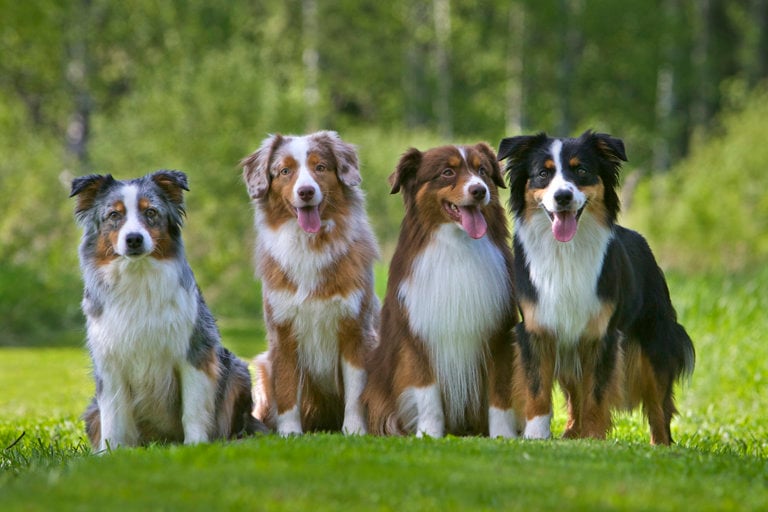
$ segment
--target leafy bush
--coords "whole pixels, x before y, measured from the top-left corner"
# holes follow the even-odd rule
[[[665,175],[658,176],[642,184],[638,189],[635,205],[629,215],[629,222],[634,224],[648,236],[665,265],[692,271],[723,268],[733,270],[759,264],[768,258],[768,181],[768,125],[765,121],[768,116],[768,87],[763,87],[749,97],[742,108],[723,116],[720,133],[699,140],[694,144],[690,156]]]

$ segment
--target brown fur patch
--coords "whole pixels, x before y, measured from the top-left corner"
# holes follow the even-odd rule
[[[651,434],[651,444],[657,445],[668,445],[672,442],[668,426],[673,415],[677,412],[670,397],[665,397],[665,389],[672,384],[664,382],[657,376],[649,359],[641,351],[636,343],[629,342],[627,346],[625,361],[626,407],[632,409],[642,402],[644,414],[648,420]]]
[[[147,229],[154,242],[154,248],[151,256],[157,259],[171,259],[176,258],[178,246],[171,238],[168,233],[166,227],[157,226],[147,227]]]
[[[601,179],[596,185],[579,187],[579,188],[587,197],[587,204],[584,212],[591,214],[595,219],[606,227],[610,225],[610,215],[604,202],[605,187]]]
[[[584,331],[583,336],[589,339],[602,339],[608,329],[611,320],[616,309],[614,304],[606,302],[601,302],[600,311],[594,316],[589,319]]]
[[[272,380],[272,394],[274,395],[277,413],[279,415],[293,408],[297,403],[300,374],[297,370],[298,366],[298,346],[290,325],[285,324],[273,326],[280,343],[276,343],[271,346]]]
[[[525,201],[525,208],[524,215],[526,222],[530,222],[531,218],[536,214],[540,212],[541,208],[540,206],[543,201],[544,196],[546,192],[546,189],[531,188],[529,182],[526,186]]]

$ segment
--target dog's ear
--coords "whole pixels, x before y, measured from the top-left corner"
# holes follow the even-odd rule
[[[500,188],[506,188],[496,154],[490,146],[483,141],[475,146],[490,162],[492,167],[489,171],[489,174],[493,182]]]
[[[93,207],[95,200],[99,193],[115,181],[111,175],[101,175],[93,174],[88,176],[78,177],[72,180],[71,187],[70,198],[78,195],[75,213],[80,214],[88,210]]]
[[[409,184],[415,177],[422,160],[423,155],[417,148],[410,148],[407,152],[403,154],[394,172],[389,176],[388,180],[391,187],[390,194],[396,194],[403,188],[407,188]]]
[[[177,205],[183,205],[183,191],[189,191],[187,176],[184,172],[176,170],[169,170],[164,169],[156,171],[150,177],[164,192],[170,201]]]
[[[359,169],[359,161],[356,149],[353,145],[345,142],[341,139],[337,132],[333,131],[322,131],[319,135],[328,139],[336,161],[337,178],[348,187],[360,186],[362,179]]]
[[[588,130],[581,137],[585,140],[590,141],[600,154],[615,165],[620,165],[622,161],[626,162],[627,158],[623,141],[604,133],[595,133]]]
[[[264,196],[269,189],[271,181],[271,176],[269,172],[269,167],[274,151],[283,143],[284,139],[281,134],[274,134],[265,139],[259,149],[247,157],[241,160],[240,164],[243,168],[243,176],[249,196],[253,199],[258,199]]]
[[[545,132],[534,135],[528,135],[511,137],[502,139],[500,143],[497,157],[499,161],[506,159],[510,159],[510,162],[524,158],[530,150],[546,141],[547,137]]]

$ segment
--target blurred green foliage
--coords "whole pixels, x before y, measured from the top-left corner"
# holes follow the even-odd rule
[[[736,271],[749,267],[762,267],[768,260],[768,145],[768,88],[762,86],[748,96],[737,99],[738,107],[724,114],[715,135],[695,140],[690,156],[666,174],[658,175],[641,183],[627,220],[648,237],[664,264],[689,272],[719,270]]]
[[[661,246],[664,262],[699,265],[717,256],[735,267],[765,257],[765,197],[760,194],[763,126],[748,107],[723,121],[724,136],[706,137],[707,114],[694,119],[690,112],[715,111],[722,106],[724,80],[740,76],[748,91],[764,73],[761,32],[767,19],[755,2],[712,1],[707,12],[695,1],[580,2],[551,0],[394,2],[293,0],[285,1],[114,1],[0,0],[0,289],[0,345],[61,342],[77,338],[83,323],[79,308],[81,289],[77,260],[78,231],[72,216],[73,201],[67,199],[71,177],[97,171],[128,179],[161,168],[178,168],[190,175],[185,234],[188,257],[214,314],[225,319],[261,317],[259,285],[254,278],[252,209],[240,177],[239,160],[253,151],[270,132],[299,133],[321,128],[334,129],[358,147],[371,219],[387,259],[397,234],[402,212],[401,199],[390,195],[386,179],[407,147],[427,148],[442,143],[488,141],[493,147],[508,129],[573,133],[591,127],[626,139],[633,168],[652,169],[659,141],[665,141],[670,156],[685,154],[689,132],[698,126],[704,135],[690,164],[685,161],[666,177],[641,185],[630,218]],[[448,26],[436,23],[438,10],[448,8]],[[673,70],[671,90],[660,89],[669,70]],[[660,99],[669,100],[671,110],[659,115]],[[711,180],[711,163],[717,162],[719,180]],[[449,104],[448,116],[439,115],[439,104]],[[757,109],[764,96],[757,95],[751,104]]]

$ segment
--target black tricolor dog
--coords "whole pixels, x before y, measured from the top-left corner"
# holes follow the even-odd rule
[[[502,139],[497,158],[508,161],[506,171],[511,193],[509,206],[515,220],[514,246],[516,291],[524,321],[517,330],[527,391],[525,438],[546,438],[551,436],[552,388],[556,378],[567,396],[569,416],[564,438],[604,438],[611,425],[611,408],[632,407],[641,403],[650,425],[652,445],[671,443],[670,420],[676,412],[672,386],[682,376],[694,371],[694,347],[684,328],[677,322],[665,278],[643,236],[616,224],[620,204],[616,189],[620,167],[626,156],[623,141],[612,136],[587,131],[578,138],[552,138],[543,133]]]

